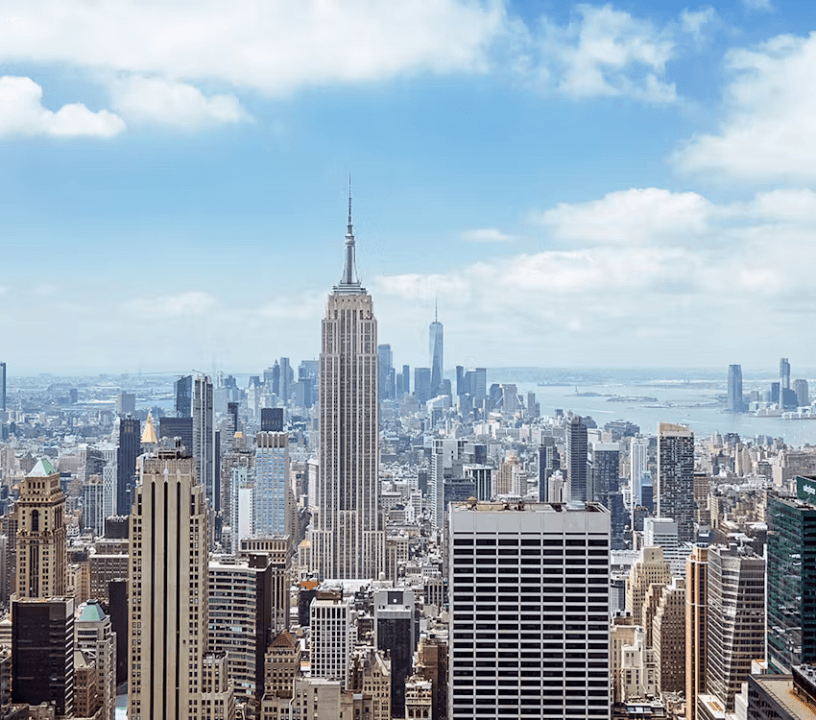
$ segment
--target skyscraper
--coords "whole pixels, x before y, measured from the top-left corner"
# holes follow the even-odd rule
[[[373,597],[374,613],[375,646],[380,650],[387,651],[391,662],[391,718],[405,718],[405,682],[411,673],[413,654],[416,648],[418,624],[415,620],[414,594],[412,590],[404,588],[376,590]]]
[[[433,396],[431,390],[431,369],[427,368],[414,368],[414,394],[418,403],[423,404],[427,402]]]
[[[264,653],[272,639],[273,615],[277,608],[272,595],[272,579],[274,571],[268,554],[258,553],[235,561],[213,559],[209,563],[209,623],[208,650],[213,651],[227,651],[229,674],[236,700],[242,702],[255,701],[260,704],[264,687]]]
[[[728,367],[727,390],[727,410],[730,412],[741,412],[744,410],[743,399],[743,389],[741,365],[737,364],[733,364]]]
[[[75,624],[76,649],[82,651],[94,660],[96,679],[95,685],[98,696],[98,705],[102,707],[101,719],[113,720],[116,697],[116,653],[117,637],[112,628],[111,618],[104,612],[98,600],[89,600],[77,609]],[[119,641],[127,645],[127,639],[123,637]]]
[[[393,354],[390,344],[382,344],[378,346],[379,396],[380,400],[393,399],[394,395],[393,389],[390,386],[390,377],[393,370]]]
[[[292,531],[290,519],[292,508],[290,500],[289,467],[289,437],[287,432],[259,432],[256,437],[254,511],[254,524],[255,532],[262,535],[289,535]]]
[[[697,718],[697,699],[706,689],[707,602],[708,548],[695,546],[687,561],[686,568],[686,620],[685,624],[686,640],[686,670],[685,674],[687,713],[689,720]]]
[[[570,500],[586,502],[591,499],[588,495],[587,470],[587,427],[582,422],[580,416],[573,416],[567,425],[565,434],[566,466],[570,492]]]
[[[279,396],[284,408],[287,404],[291,397],[294,378],[294,372],[290,365],[290,361],[288,357],[280,357],[280,379],[279,388],[280,392]]]
[[[192,416],[192,375],[180,377],[174,384],[175,398],[175,409],[177,418],[187,418]]]
[[[638,436],[630,438],[630,477],[631,499],[631,510],[633,510],[641,504],[641,488],[643,475],[648,471],[648,439]]]
[[[345,265],[341,280],[328,297],[326,315],[322,323],[319,407],[320,457],[318,499],[312,542],[313,568],[324,578],[377,578],[385,563],[385,536],[379,502],[379,426],[377,325],[371,297],[356,278],[355,248],[350,203],[345,249]]]
[[[769,532],[767,546],[768,574],[767,630],[768,634],[768,657],[769,671],[788,675],[794,665],[816,663],[816,504],[816,479],[797,477],[798,499],[769,496],[768,503]]]
[[[5,362],[0,362],[0,411],[7,411],[7,366]]]
[[[779,373],[781,388],[783,390],[790,389],[790,363],[788,358],[781,358],[779,365]]]
[[[67,553],[66,546],[67,531],[64,518],[65,494],[61,488],[59,473],[46,458],[42,458],[21,483],[19,500],[16,507],[17,517],[17,572],[16,599],[59,597],[66,593]]]
[[[610,517],[601,505],[589,504],[584,508],[536,503],[525,504],[469,503],[451,504],[449,558],[451,611],[449,705],[449,720],[484,718],[610,718],[608,592]]]
[[[73,717],[74,697],[74,599],[69,597],[12,600],[12,702],[35,706],[43,703],[53,705],[58,717]]]
[[[678,524],[678,542],[693,542],[695,537],[694,520],[695,503],[693,494],[694,476],[694,435],[687,427],[666,423],[658,423],[658,434],[657,482],[655,492],[657,499],[657,516],[672,519]]]
[[[588,500],[601,503],[609,509],[609,493],[617,490],[620,471],[620,448],[619,443],[606,443],[592,442],[591,447],[591,491],[588,491]]]
[[[797,397],[797,403],[799,407],[807,406],[810,404],[809,395],[809,388],[807,380],[803,379],[797,379],[793,381],[793,390]]]
[[[139,419],[122,417],[119,421],[119,440],[117,458],[117,481],[116,514],[123,516],[130,514],[134,487],[137,474],[136,460],[141,450],[141,428]]]
[[[728,712],[734,712],[734,699],[742,684],[750,674],[752,661],[765,658],[765,560],[751,552],[749,547],[738,547],[734,544],[728,547],[715,546],[708,549],[708,583],[707,678],[707,692],[716,696]]]
[[[429,350],[431,370],[431,397],[435,397],[439,394],[444,370],[443,363],[443,326],[438,320],[438,315],[435,307],[435,316],[434,320],[429,327]]]
[[[201,695],[203,691],[203,660],[207,648],[208,612],[208,509],[203,486],[195,480],[195,460],[180,456],[174,451],[159,451],[158,456],[145,457],[130,522],[129,583],[130,587],[129,690],[128,717],[132,720],[147,718],[174,720],[201,716]]]
[[[213,392],[213,386],[207,375],[200,375],[195,378],[193,389],[193,434],[192,438],[193,442],[192,454],[196,464],[196,478],[204,487],[207,499],[211,508],[217,512],[220,511],[220,489],[217,482],[217,469],[215,459],[215,450]]]

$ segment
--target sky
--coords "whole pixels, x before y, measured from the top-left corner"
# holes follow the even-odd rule
[[[428,366],[428,329],[436,301],[445,332],[445,366],[644,367],[776,367],[780,356],[811,366],[816,300],[816,4],[792,0],[731,0],[700,5],[672,2],[569,3],[502,0],[243,0],[5,0],[0,9],[0,357],[13,375],[139,372],[260,372],[277,358],[317,359],[326,297],[341,274],[350,175],[359,277],[373,297],[380,342],[392,345],[396,365]]]

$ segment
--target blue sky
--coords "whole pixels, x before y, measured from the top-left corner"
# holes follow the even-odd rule
[[[816,310],[816,92],[816,8],[801,2],[746,0],[698,5],[675,2],[568,3],[448,0],[259,2],[231,3],[223,0],[91,3],[8,0],[0,12],[0,354],[11,374],[191,370],[260,371],[277,357],[316,358],[325,296],[341,272],[348,174],[352,173],[359,274],[374,297],[381,342],[392,343],[397,364],[427,365],[427,330],[436,296],[446,334],[446,364],[577,366],[775,366],[780,355],[808,365]]]

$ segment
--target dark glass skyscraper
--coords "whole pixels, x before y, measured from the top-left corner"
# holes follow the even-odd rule
[[[575,501],[585,502],[592,499],[588,497],[587,468],[587,427],[583,423],[580,416],[573,416],[567,426],[565,436],[566,463],[570,492],[570,500]]]
[[[45,703],[53,706],[58,717],[72,717],[74,708],[74,598],[61,598],[14,600],[12,604],[13,621],[12,628],[12,701],[33,706]]]
[[[192,417],[192,375],[180,377],[174,384],[176,416],[180,418]]]
[[[694,522],[695,503],[693,494],[694,478],[694,435],[687,427],[666,423],[658,423],[658,448],[657,481],[655,489],[658,517],[673,518],[678,527],[678,541],[683,542],[693,542],[695,537]]]
[[[130,515],[133,493],[137,473],[136,468],[136,460],[141,451],[141,435],[140,420],[133,418],[121,418],[119,429],[119,443],[117,461],[117,500],[116,511],[118,515]]]
[[[800,499],[770,497],[768,501],[768,592],[767,611],[768,653],[769,671],[788,675],[794,665],[816,662],[816,504],[816,479],[798,477],[797,481]]]

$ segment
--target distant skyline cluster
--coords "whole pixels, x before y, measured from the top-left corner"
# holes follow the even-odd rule
[[[10,1],[0,24],[0,352],[14,374],[164,371],[205,366],[249,373],[272,357],[317,358],[327,290],[340,276],[348,173],[353,175],[359,276],[373,297],[382,341],[412,367],[427,365],[427,327],[437,298],[448,356],[464,366],[635,367],[772,367],[779,355],[806,357],[815,314],[816,141],[814,99],[801,91],[816,71],[816,7],[784,0],[723,0],[696,7],[677,2],[541,4],[517,0],[414,0],[394,5],[363,1],[258,4],[252,13],[220,0],[190,6],[180,1],[79,6],[66,0]]]

